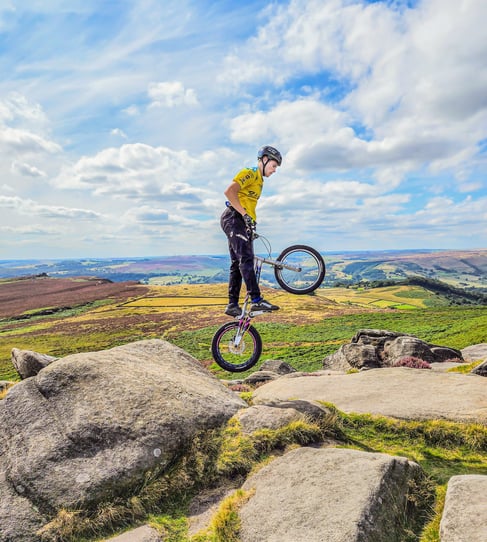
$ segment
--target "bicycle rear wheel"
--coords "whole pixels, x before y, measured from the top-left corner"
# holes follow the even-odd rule
[[[212,355],[216,363],[222,368],[230,372],[242,372],[248,370],[256,364],[260,357],[262,350],[262,341],[259,333],[251,324],[242,332],[239,321],[233,321],[225,324],[218,329],[212,340]]]
[[[307,294],[317,289],[322,283],[324,279],[326,271],[325,263],[321,255],[314,248],[304,245],[293,245],[283,250],[278,259],[281,264],[274,268],[275,277],[280,286],[285,290],[294,294]]]

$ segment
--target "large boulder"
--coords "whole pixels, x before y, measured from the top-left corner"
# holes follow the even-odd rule
[[[442,542],[485,542],[487,538],[487,476],[479,475],[459,475],[449,478],[444,508],[440,525],[440,536]]]
[[[239,514],[241,519],[240,540],[244,542],[294,542],[298,541],[315,542],[346,542],[362,540],[377,542],[399,542],[405,539],[405,530],[410,528],[416,517],[411,505],[419,496],[423,471],[419,465],[405,458],[348,449],[324,448],[300,448],[287,453],[273,461],[247,480],[241,488],[250,492],[250,498],[242,507]],[[417,503],[419,511],[424,504],[420,499]]]
[[[162,471],[184,452],[185,448],[199,432],[221,426],[241,408],[247,406],[235,393],[229,390],[187,353],[163,340],[150,340],[132,343],[105,351],[75,354],[53,362],[36,376],[23,381],[12,388],[2,402],[0,412],[1,440],[4,456],[4,469],[10,488],[48,515],[64,507],[86,506],[140,486],[146,473],[155,469]],[[5,492],[0,492],[0,502],[6,498]]]
[[[22,494],[22,490],[18,491],[7,481],[5,470],[5,461],[0,453],[0,541],[5,542],[38,542],[39,538],[35,534],[45,521],[33,504]],[[0,412],[3,407],[2,402],[0,402]]]
[[[463,361],[462,352],[456,349],[428,343],[412,335],[385,330],[363,329],[358,331],[349,344],[342,345],[336,352],[326,357],[323,362],[323,367],[346,371],[352,368],[361,370],[392,366],[406,358],[415,358],[430,363],[444,362],[453,359]]]
[[[253,391],[253,404],[273,404],[288,400],[289,398],[333,403],[337,408],[348,413],[352,412],[373,414],[411,420],[442,419],[459,422],[467,422],[487,424],[487,397],[485,379],[479,376],[408,368],[381,368],[347,374],[339,373],[325,373],[308,376],[285,375],[277,380],[265,384]]]

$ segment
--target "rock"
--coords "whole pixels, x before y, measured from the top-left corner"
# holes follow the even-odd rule
[[[451,360],[463,360],[461,351],[443,346],[433,345],[411,335],[386,330],[362,329],[354,336],[349,344],[342,345],[338,351],[326,357],[323,361],[323,367],[337,369],[345,371],[351,368],[360,369],[368,369],[382,367],[392,367],[404,357],[413,357],[430,363]]]
[[[138,528],[134,529],[122,534],[106,540],[103,542],[163,542],[163,540],[159,534],[156,530],[147,525],[145,525]]]
[[[487,360],[487,343],[479,343],[481,344],[472,345],[465,348],[461,350],[464,360],[468,362],[473,362],[483,360]]]
[[[336,353],[329,356],[323,361],[323,367],[329,367],[338,370],[346,371],[352,368],[358,369],[369,368],[377,368],[381,366],[381,363],[377,355],[377,351],[375,346],[366,344],[362,345],[352,343],[341,346]]]
[[[487,396],[484,378],[480,376],[405,368],[382,368],[350,374],[327,374],[319,376],[284,376],[275,381],[262,385],[253,392],[253,404],[271,404],[277,401],[284,401],[289,398],[330,402],[344,412],[370,413],[404,419],[442,419],[461,422],[470,422],[487,424]]]
[[[254,385],[274,380],[280,377],[276,372],[272,371],[267,371],[259,370],[247,376],[244,380],[244,384]]]
[[[300,420],[304,420],[306,417],[297,410],[293,408],[279,408],[263,405],[256,405],[239,411],[235,416],[240,422],[242,428],[242,432],[249,434],[260,429],[270,429],[274,430],[289,424],[294,421]]]
[[[352,343],[371,344],[377,347],[382,347],[385,341],[389,341],[394,340],[399,337],[413,336],[405,333],[385,330],[373,329],[360,329],[354,336],[351,341]]]
[[[292,409],[297,411],[304,415],[308,419],[312,421],[320,421],[325,417],[331,415],[330,409],[316,401],[300,400],[291,400],[287,401],[272,401],[265,406],[270,406],[275,408]]]
[[[471,372],[473,374],[480,376],[487,377],[487,361],[484,361],[483,363],[474,368]]]
[[[42,369],[50,364],[58,358],[47,355],[27,350],[20,350],[16,348],[13,348],[11,354],[12,363],[22,379],[25,379],[36,375]]]
[[[237,478],[231,481],[227,481],[222,485],[216,487],[212,487],[201,491],[190,501],[188,512],[188,537],[191,537],[208,528],[214,515],[218,510],[223,500],[232,495],[239,486]]]
[[[2,404],[0,421],[7,477],[13,488],[22,488],[26,497],[43,512],[54,512],[64,507],[86,506],[104,499],[109,499],[127,490],[135,490],[143,480],[146,472],[156,468],[163,470],[177,458],[197,433],[222,425],[241,408],[248,405],[223,385],[187,353],[163,340],[149,340],[132,343],[105,351],[71,355],[52,363],[36,376],[20,382],[10,390]]]
[[[431,363],[430,366],[432,370],[441,371],[448,371],[451,369],[459,367],[465,365],[465,362],[446,361],[446,362]]]
[[[449,479],[444,508],[440,525],[440,536],[441,542],[487,542],[487,475],[457,475]]]
[[[0,380],[0,392],[2,392],[6,390],[16,384],[16,382]]]
[[[451,348],[442,346],[431,346],[431,351],[434,355],[433,362],[450,362],[456,360],[462,362],[464,361],[461,351],[456,349]]]
[[[258,371],[269,371],[274,372],[281,375],[292,373],[296,371],[291,365],[285,362],[278,360],[265,360]]]
[[[38,529],[43,525],[44,520],[36,509],[26,497],[22,496],[25,490],[21,487],[13,488],[6,479],[5,462],[2,455],[0,453],[0,541],[5,542],[38,542],[39,538],[35,534]],[[0,411],[2,408],[2,402],[0,402]]]
[[[241,522],[240,535],[241,542],[294,542],[298,541],[315,542],[349,542],[353,540],[363,540],[378,542],[398,542],[404,539],[404,530],[408,525],[403,523],[410,483],[423,477],[421,466],[404,458],[353,450],[328,448],[323,449],[301,448],[287,453],[273,461],[247,480],[242,487],[245,491],[256,491],[241,508],[239,514]]]
[[[391,365],[396,362],[405,357],[413,357],[418,358],[429,363],[437,361],[429,345],[423,341],[415,337],[403,336],[405,337],[398,337],[392,341],[387,341],[384,345],[384,365]]]
[[[462,349],[462,353],[466,361],[471,362],[480,361],[484,361],[472,370],[471,373],[480,376],[487,377],[487,343],[480,343],[482,344],[473,345]]]

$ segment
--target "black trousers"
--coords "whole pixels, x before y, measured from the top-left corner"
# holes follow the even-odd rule
[[[230,268],[228,294],[230,303],[238,303],[243,278],[248,292],[253,300],[260,298],[260,289],[256,277],[254,267],[254,256],[253,243],[246,231],[245,223],[241,214],[231,207],[227,207],[221,216],[220,224],[228,239],[228,244],[231,261]]]

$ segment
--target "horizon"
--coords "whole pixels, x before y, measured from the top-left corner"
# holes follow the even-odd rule
[[[203,257],[230,258],[227,253],[214,254],[212,253],[176,254],[158,255],[136,256],[112,256],[94,257],[90,256],[50,258],[46,257],[36,258],[18,258],[0,259],[0,263],[15,262],[31,262],[54,261],[63,261],[114,260],[132,260],[182,258]],[[323,255],[366,253],[371,254],[390,254],[407,252],[410,253],[463,252],[487,252],[487,248],[478,247],[478,248],[461,249],[435,248],[415,248],[393,249],[368,249],[346,250],[318,251]]]
[[[162,257],[177,254],[225,254],[228,243],[218,223],[226,201],[223,192],[240,168],[255,166],[258,148],[270,143],[283,153],[283,165],[266,182],[257,210],[257,223],[279,248],[299,243],[334,251],[408,250],[419,241],[429,250],[474,250],[487,244],[487,99],[487,36],[483,22],[487,17],[487,2],[480,0],[280,0],[264,3],[251,0],[243,4],[205,0],[123,2],[28,0],[0,6],[0,45],[3,78],[0,82],[0,256],[6,260],[107,258],[107,252],[126,258]]]

